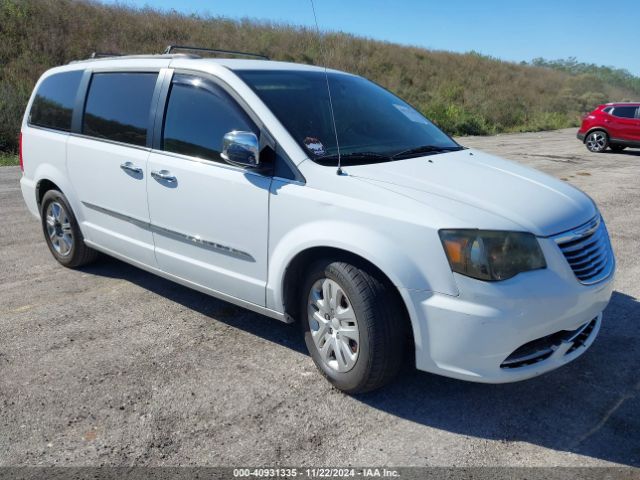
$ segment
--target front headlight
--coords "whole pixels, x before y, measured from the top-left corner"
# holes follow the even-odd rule
[[[546,264],[544,257],[538,242],[533,234],[521,232],[498,231],[465,229],[455,230],[446,229],[438,231],[452,270],[463,275],[486,281],[497,281],[509,279],[522,272],[545,268]]]

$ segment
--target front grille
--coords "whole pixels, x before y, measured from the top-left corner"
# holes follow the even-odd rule
[[[593,333],[598,321],[597,317],[589,322],[572,331],[563,330],[534,340],[523,345],[510,354],[501,364],[501,368],[508,369],[514,369],[538,363],[548,358],[559,348],[561,344],[572,344],[563,355],[567,355],[584,346]]]
[[[571,231],[555,236],[554,238],[577,278],[581,283],[590,285],[602,281],[611,275],[614,265],[614,260],[607,230],[602,219],[599,215],[585,224]]]

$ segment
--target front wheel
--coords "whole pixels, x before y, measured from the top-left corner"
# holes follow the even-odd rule
[[[397,373],[401,365],[404,341],[406,337],[405,320],[397,298],[390,286],[375,274],[345,262],[320,261],[309,269],[302,291],[301,322],[307,347],[315,364],[323,374],[336,388],[351,394],[360,393],[376,389],[389,382]]]
[[[74,214],[66,198],[59,190],[49,190],[44,195],[41,204],[41,216],[42,226],[46,242],[55,259],[61,264],[70,268],[76,268],[90,263],[96,259],[98,253],[85,245],[84,239]]]
[[[603,131],[597,130],[592,132],[587,136],[585,140],[585,144],[588,150],[595,153],[601,153],[605,151],[608,145],[608,135]]]

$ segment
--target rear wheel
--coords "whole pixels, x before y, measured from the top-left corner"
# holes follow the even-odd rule
[[[603,131],[597,130],[592,132],[587,136],[585,140],[585,144],[588,150],[595,153],[601,153],[605,151],[608,145],[608,135]]]
[[[67,267],[74,268],[82,266],[92,262],[97,258],[98,253],[85,245],[83,237],[76,219],[66,198],[60,191],[50,190],[45,193],[41,203],[41,221],[46,242],[52,254],[59,263]]]
[[[614,152],[619,152],[623,151],[626,147],[627,146],[621,145],[610,145],[610,149]]]
[[[389,382],[397,373],[402,362],[403,343],[406,337],[405,320],[397,298],[390,286],[374,274],[345,262],[322,261],[313,265],[308,271],[301,295],[301,321],[307,347],[317,367],[335,387],[347,393],[361,393],[378,388]]]

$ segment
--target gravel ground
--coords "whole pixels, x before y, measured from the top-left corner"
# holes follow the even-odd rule
[[[0,204],[2,208],[0,242],[0,465],[306,465],[561,466],[622,465],[640,466],[640,303],[640,151],[592,155],[575,138],[573,129],[543,133],[461,138],[462,143],[536,167],[585,189],[599,204],[607,221],[619,263],[615,291],[599,337],[589,352],[573,363],[547,375],[521,383],[502,385],[473,384],[406,369],[395,382],[384,390],[357,397],[345,396],[320,379],[296,328],[235,307],[164,280],[107,257],[91,267],[75,271],[60,267],[47,251],[38,222],[27,213],[18,188],[19,168],[0,167]]]

